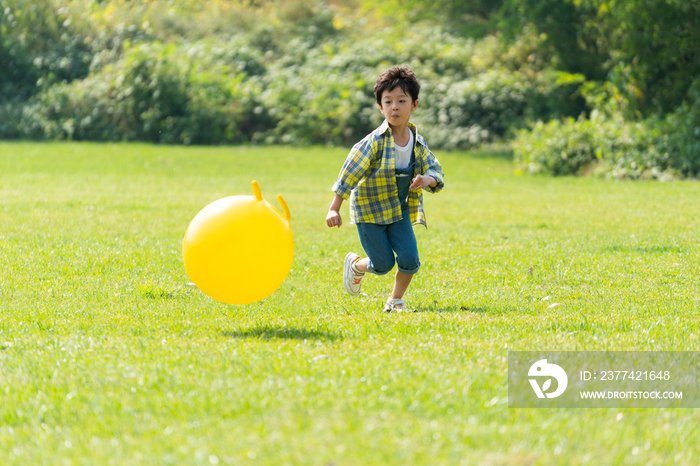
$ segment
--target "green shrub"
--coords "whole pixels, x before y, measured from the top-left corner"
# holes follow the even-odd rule
[[[0,101],[18,98],[27,98],[36,91],[38,80],[43,77],[52,81],[87,76],[89,57],[84,56],[84,48],[79,38],[70,34],[71,29],[69,20],[55,10],[50,0],[0,0]]]
[[[197,41],[121,43],[119,50],[112,48],[94,55],[89,78],[47,86],[23,108],[22,136],[32,138],[64,138],[102,140],[139,140],[170,143],[229,143],[236,142],[354,144],[382,121],[372,91],[379,72],[396,63],[407,63],[415,69],[423,83],[420,108],[415,119],[434,147],[464,148],[505,138],[513,127],[522,127],[526,119],[541,113],[544,101],[560,99],[556,93],[571,92],[572,80],[564,81],[560,72],[539,73],[546,60],[536,54],[537,38],[528,38],[508,47],[493,38],[478,42],[452,36],[435,27],[417,26],[405,34],[404,40],[387,43],[385,38],[397,32],[393,27],[359,37],[350,34],[340,39],[327,30],[320,34],[297,34],[295,38],[266,51],[259,48],[259,29],[229,37],[225,34]],[[319,18],[329,20],[323,11],[308,18],[309,29],[317,30]],[[307,24],[298,18],[295,28]],[[495,69],[490,68],[501,60],[503,65]],[[319,37],[331,38],[318,45]]]
[[[143,27],[146,23],[113,20],[113,25],[98,14],[102,8],[99,3],[89,0],[77,0],[69,3],[50,0],[0,0],[0,102],[10,100],[25,99],[56,84],[66,83],[85,78],[105,64],[114,62],[122,56],[123,45],[128,42],[141,42],[150,40],[149,29]]]
[[[528,30],[510,45],[493,36],[477,41],[449,34],[437,26],[424,23],[405,28],[400,25],[383,28],[368,27],[362,20],[339,22],[329,5],[311,0],[287,0],[267,3],[255,9],[221,7],[221,19],[245,10],[252,25],[239,20],[228,26],[212,16],[219,7],[184,1],[169,3],[100,3],[78,0],[51,14],[51,0],[41,0],[47,18],[55,17],[57,44],[69,36],[71,44],[26,54],[32,91],[13,103],[11,115],[0,128],[0,137],[24,137],[38,139],[140,140],[166,143],[203,144],[250,142],[305,144],[354,144],[382,121],[372,92],[378,73],[397,63],[410,64],[423,83],[420,108],[414,119],[433,147],[464,148],[509,137],[529,119],[573,114],[566,104],[581,82],[578,76],[553,71],[549,66],[551,54],[540,46],[543,39]],[[73,75],[55,74],[53,63],[71,63],[74,50],[84,66]],[[163,42],[169,32],[177,34]],[[401,35],[401,40],[386,39]],[[208,37],[205,28],[213,28]]]
[[[700,177],[700,76],[692,84],[682,105],[674,112],[668,115],[665,121],[665,128],[667,129],[666,150],[669,155],[669,164],[685,176]]]
[[[10,100],[8,99],[3,102],[0,102],[0,139],[14,139],[22,137],[22,118],[24,101],[20,99],[16,99]]]
[[[538,122],[531,130],[521,130],[513,143],[514,158],[519,169],[532,174],[539,173],[546,173],[554,175],[565,175],[580,174],[585,171],[593,169],[602,174],[607,174],[615,178],[629,178],[658,177],[667,172],[668,167],[655,149],[659,144],[659,134],[644,123],[628,123],[621,120],[607,120],[594,113],[590,120],[582,117],[578,119],[553,120],[547,123]]]
[[[519,169],[531,174],[546,173],[557,175],[578,174],[592,162],[597,159],[595,147],[595,134],[598,129],[596,123],[583,119],[575,120],[571,118],[563,120],[552,120],[546,123],[539,121],[530,129],[523,129],[519,130],[513,144],[514,159]]]
[[[260,108],[256,100],[257,90],[246,81],[246,70],[255,59],[235,42],[205,42],[193,44],[167,45],[158,43],[144,44],[127,48],[124,58],[115,64],[106,66],[98,73],[80,81],[53,86],[35,97],[25,108],[23,117],[24,135],[30,138],[63,138],[101,140],[138,140],[167,143],[202,144],[250,141],[249,134],[265,123],[266,116],[256,109]]]
[[[538,122],[530,130],[520,130],[512,144],[514,156],[518,169],[532,174],[545,173],[556,175],[572,175],[590,171],[603,176],[618,179],[659,179],[664,180],[676,177],[696,177],[700,172],[700,116],[698,112],[699,96],[696,85],[692,89],[694,101],[685,102],[679,110],[663,119],[653,116],[639,122],[630,122],[620,118],[608,118],[594,111],[590,118],[555,120],[546,123]]]
[[[420,98],[421,104],[413,118],[434,147],[467,148],[508,137],[512,128],[523,126],[526,119],[550,113],[577,88],[581,77],[554,72],[538,73],[546,60],[536,53],[537,38],[529,38],[509,47],[492,37],[479,43],[449,35],[436,27],[417,26],[406,32],[402,40],[387,43],[386,38],[395,34],[397,30],[388,28],[357,38],[326,42],[320,47],[303,38],[290,41],[284,55],[269,65],[261,79],[264,87],[263,102],[275,119],[275,128],[259,138],[265,142],[324,143],[348,144],[357,141],[382,121],[373,94],[373,86],[379,73],[395,63],[406,63],[416,71],[422,83]],[[503,58],[503,65],[496,69],[489,68]]]

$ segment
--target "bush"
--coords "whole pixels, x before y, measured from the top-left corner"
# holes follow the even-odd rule
[[[665,123],[665,129],[667,129],[666,150],[669,155],[669,164],[686,176],[695,177],[700,176],[700,76],[692,84],[682,105],[674,112],[667,116]]]
[[[137,140],[166,143],[205,144],[249,141],[251,133],[266,125],[266,116],[260,111],[256,96],[260,91],[246,82],[246,69],[256,69],[254,53],[234,42],[204,42],[179,46],[150,43],[127,48],[124,58],[115,64],[106,66],[98,73],[84,80],[54,86],[38,95],[25,107],[23,117],[24,136],[35,139],[60,138],[99,140]]]
[[[146,35],[137,27],[120,27],[112,31],[105,31],[102,27],[95,29],[96,24],[82,7],[88,8],[87,1],[60,8],[51,0],[0,0],[0,101],[20,97],[25,99],[43,89],[57,83],[68,82],[88,76],[95,55],[116,49],[127,39],[143,39]]]
[[[700,79],[696,79],[689,91],[686,100],[677,111],[664,118],[653,116],[638,122],[627,121],[620,114],[593,112],[590,118],[554,120],[547,123],[537,122],[531,130],[520,130],[512,145],[516,164],[520,170],[530,173],[546,173],[554,175],[570,175],[591,171],[600,175],[617,179],[627,178],[636,179],[668,179],[676,177],[697,177],[700,172]]]
[[[66,33],[70,31],[70,22],[56,11],[49,0],[1,0],[0,5],[0,101],[18,98],[27,98],[37,90],[37,82],[42,76],[53,81],[58,80],[86,76],[89,60],[83,56],[84,48],[79,40]]]
[[[311,9],[286,26],[295,34],[262,26],[231,36],[222,33],[216,37],[171,43],[114,41],[120,45],[94,54],[89,78],[47,86],[24,107],[21,123],[22,137],[104,140],[138,140],[169,143],[210,144],[239,142],[353,144],[382,121],[372,91],[378,74],[395,63],[406,63],[413,67],[423,83],[420,108],[415,119],[434,147],[465,148],[510,136],[510,129],[524,126],[526,119],[553,112],[548,103],[561,100],[578,85],[577,77],[546,70],[547,57],[537,50],[539,39],[530,35],[509,46],[492,37],[480,42],[461,39],[432,26],[416,26],[406,33],[403,41],[385,42],[398,31],[392,28],[357,37],[351,34],[339,35],[320,26],[333,22],[326,9]],[[269,31],[272,41],[261,46],[261,31]],[[283,43],[279,38],[287,35],[295,38]],[[307,35],[297,31],[307,27]],[[5,136],[15,135],[6,129]]]
[[[0,103],[0,139],[14,139],[22,137],[22,118],[24,102],[20,99],[13,99]]]
[[[422,82],[420,110],[413,116],[434,147],[453,148],[466,148],[508,137],[511,128],[524,125],[525,119],[551,113],[555,102],[560,102],[573,93],[580,81],[579,77],[553,72],[538,74],[546,59],[536,52],[537,38],[529,38],[507,48],[496,37],[480,43],[452,36],[435,27],[417,26],[406,32],[402,41],[387,43],[385,39],[397,33],[394,29],[377,30],[374,34],[326,42],[320,47],[305,39],[297,39],[289,42],[285,54],[270,64],[261,79],[264,87],[263,102],[276,121],[275,129],[267,132],[261,140],[268,142],[320,143],[351,144],[372,130],[382,120],[373,95],[373,86],[379,73],[395,63],[406,63],[414,69]],[[496,70],[488,67],[504,57],[505,65]]]
[[[553,120],[547,123],[538,122],[531,131],[521,130],[513,143],[513,150],[516,163],[519,169],[532,174],[539,173],[546,173],[554,175],[573,175],[591,171],[617,178],[663,178],[673,174],[673,169],[659,149],[661,145],[661,131],[649,122],[635,123],[607,120],[594,113],[590,120],[584,118],[559,120]]]
[[[580,77],[551,70],[551,52],[541,47],[542,39],[528,29],[510,45],[493,35],[478,41],[461,38],[429,23],[383,28],[369,27],[363,20],[339,19],[328,4],[311,0],[288,0],[269,2],[255,8],[182,0],[170,3],[103,3],[79,0],[53,12],[51,0],[38,1],[49,39],[22,50],[26,67],[15,81],[27,83],[28,92],[2,108],[8,115],[0,126],[0,137],[24,137],[39,139],[137,140],[168,143],[207,144],[250,142],[307,144],[354,144],[382,121],[372,91],[378,74],[393,64],[406,63],[416,71],[423,84],[415,120],[433,147],[466,148],[511,137],[513,128],[523,128],[528,119],[576,114],[581,108],[567,106],[580,83]],[[23,6],[27,0],[0,0]],[[244,15],[227,25],[222,18],[238,17]],[[9,36],[14,44],[25,36]],[[386,40],[401,34],[401,40]]]
[[[595,147],[595,134],[598,129],[596,124],[583,118],[576,121],[571,118],[563,120],[552,120],[547,123],[539,121],[530,129],[520,129],[513,143],[514,158],[519,170],[532,174],[545,173],[556,175],[578,174],[592,162],[597,159]]]

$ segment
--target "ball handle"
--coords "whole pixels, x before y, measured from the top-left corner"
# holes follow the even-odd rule
[[[291,214],[287,204],[281,195],[277,195],[277,199],[283,210],[284,214],[284,218],[289,222],[291,222]]]
[[[262,193],[261,195],[261,190],[257,182],[258,181],[253,180],[251,183],[254,193],[255,197],[258,202],[263,200]]]

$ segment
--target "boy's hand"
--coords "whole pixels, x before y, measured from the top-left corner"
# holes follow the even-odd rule
[[[337,226],[339,229],[342,224],[342,219],[338,211],[333,210],[329,210],[329,211],[326,218],[326,222],[329,227]]]
[[[412,185],[408,188],[411,190],[416,190],[424,188],[429,186],[433,187],[437,186],[437,181],[433,177],[424,175],[417,175],[412,181]]]

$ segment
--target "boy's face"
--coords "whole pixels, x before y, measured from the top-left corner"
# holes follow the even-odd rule
[[[412,112],[418,107],[419,101],[417,100],[413,101],[410,95],[408,95],[402,90],[400,86],[396,86],[395,88],[389,91],[383,91],[381,98],[381,104],[379,104],[380,111],[384,115],[391,127],[406,127]]]

